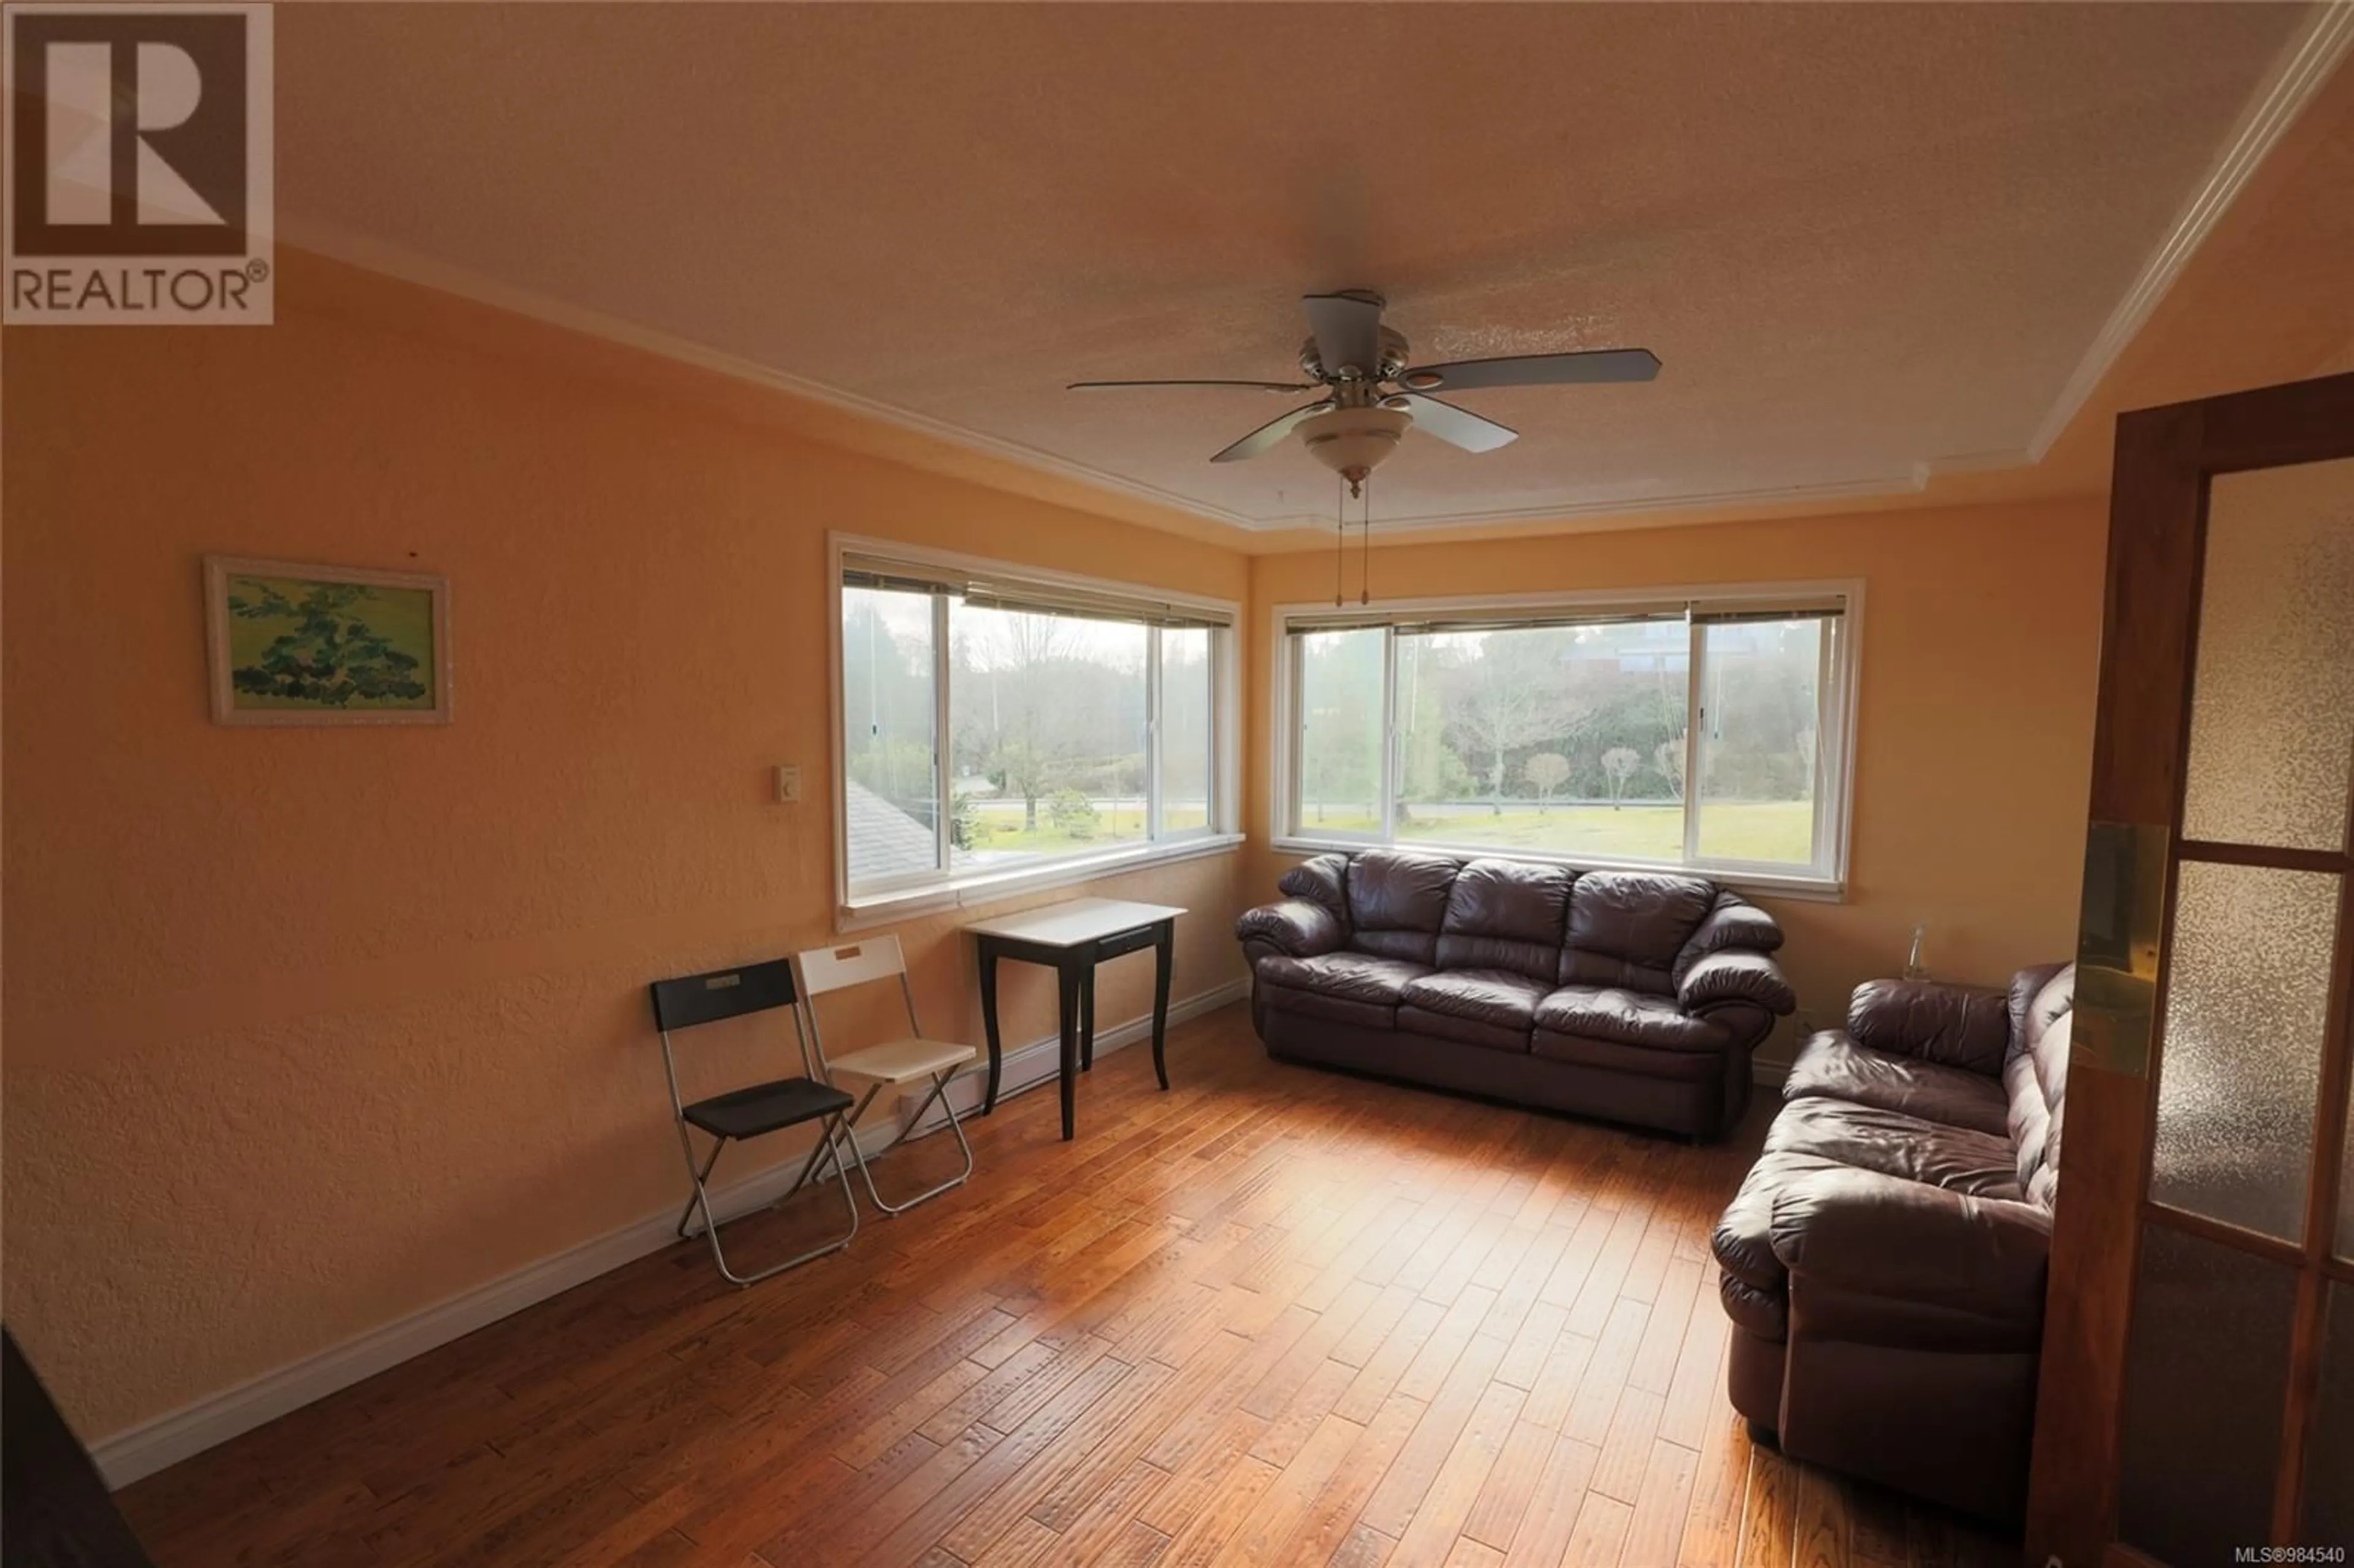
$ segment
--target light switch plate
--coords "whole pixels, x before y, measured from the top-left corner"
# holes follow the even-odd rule
[[[798,803],[801,800],[801,769],[795,766],[778,766],[775,770],[776,796],[779,803]]]

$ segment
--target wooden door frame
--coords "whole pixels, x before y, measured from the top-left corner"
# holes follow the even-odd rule
[[[2068,1568],[2139,1560],[2129,1551],[2115,1552],[2124,1372],[2156,1106],[2150,1075],[2179,860],[2236,858],[2227,847],[2186,843],[2179,834],[2210,479],[2218,473],[2354,457],[2354,373],[2128,413],[2116,423],[2106,588],[2066,1127],[2052,1244],[2025,1547],[2031,1564],[2056,1558]],[[2308,1192],[2306,1255],[2329,1244],[2325,1226],[2346,1131],[2349,981],[2341,968],[2327,1002],[2313,1190]],[[2310,1274],[2301,1285],[2291,1351],[2291,1387],[2312,1387],[2320,1351]],[[2342,871],[2339,941],[2354,927],[2354,822],[2339,854],[2307,854],[2313,868]],[[2276,1516],[2288,1506],[2306,1433],[2286,1431]],[[2264,863],[2285,863],[2298,852],[2281,852]]]

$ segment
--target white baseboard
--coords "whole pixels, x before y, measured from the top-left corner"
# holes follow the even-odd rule
[[[1049,1035],[1004,1052],[1001,1070],[1000,1102],[1058,1079],[1060,1036]],[[1248,980],[1239,979],[1170,1003],[1167,1021],[1170,1027],[1245,999],[1248,995]],[[1097,1058],[1150,1038],[1151,1023],[1149,1014],[1097,1032],[1095,1054]],[[978,1110],[984,1094],[986,1062],[953,1081],[947,1094],[961,1118]],[[934,1108],[911,1136],[946,1126],[945,1114]]]
[[[674,1244],[679,1206],[670,1207],[332,1347],[123,1430],[92,1446],[93,1458],[110,1488],[122,1487],[611,1270]],[[801,1168],[793,1160],[715,1189],[713,1195],[724,1221],[773,1202],[783,1195]],[[871,1155],[888,1142],[895,1128],[879,1124],[859,1129],[860,1148]]]
[[[93,1457],[108,1485],[118,1489],[549,1298],[675,1243],[676,1205],[663,1210],[318,1352],[111,1436],[93,1446]],[[782,1196],[799,1170],[800,1160],[790,1160],[718,1189],[713,1193],[724,1216],[750,1212]],[[1055,1078],[1060,1042],[1052,1036],[1004,1054],[1000,1099]],[[1171,1004],[1168,1018],[1172,1025],[1244,998],[1247,983],[1239,980]],[[1150,1037],[1150,1020],[1146,1016],[1098,1032],[1096,1049],[1099,1056]],[[861,1148],[872,1156],[892,1139],[897,1126],[879,1118],[859,1132]],[[978,1106],[982,1086],[979,1074],[967,1074],[950,1086],[960,1115]],[[946,1122],[936,1109],[918,1133]]]

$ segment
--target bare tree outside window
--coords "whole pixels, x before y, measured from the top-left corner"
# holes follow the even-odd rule
[[[1503,815],[1509,757],[1531,746],[1560,740],[1574,733],[1584,715],[1583,705],[1565,689],[1557,645],[1567,641],[1566,634],[1555,631],[1509,631],[1484,635],[1460,669],[1447,722],[1458,749],[1487,781],[1490,814]]]
[[[1539,813],[1546,811],[1553,796],[1572,778],[1572,766],[1565,757],[1554,752],[1540,752],[1531,756],[1522,766],[1523,778],[1535,794]]]
[[[1681,800],[1683,795],[1686,755],[1688,737],[1682,734],[1672,739],[1661,742],[1654,748],[1652,767],[1665,782],[1670,800]]]
[[[1633,748],[1621,746],[1604,750],[1600,758],[1601,768],[1608,785],[1610,802],[1614,810],[1621,809],[1627,787],[1640,765],[1640,757]]]

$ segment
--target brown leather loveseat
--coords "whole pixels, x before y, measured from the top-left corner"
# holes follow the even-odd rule
[[[2057,1181],[2074,966],[2022,969],[2005,994],[1924,982],[1872,981],[1853,993],[1846,1030],[1816,1033],[1799,1050],[1761,1155],[1714,1230],[1723,1302],[1734,1326],[1727,1376],[1732,1404],[1791,1454],[1988,1517],[2015,1520],[2023,1512],[2042,1324],[2050,1226]]]
[[[1235,928],[1254,971],[1253,1022],[1270,1054],[1710,1139],[1723,1135],[1748,1104],[1751,1053],[1795,1001],[1772,956],[1782,936],[1771,916],[1697,876],[1578,870],[1558,865],[1388,850],[1319,855],[1288,871],[1278,885],[1287,900],[1246,913]]]

